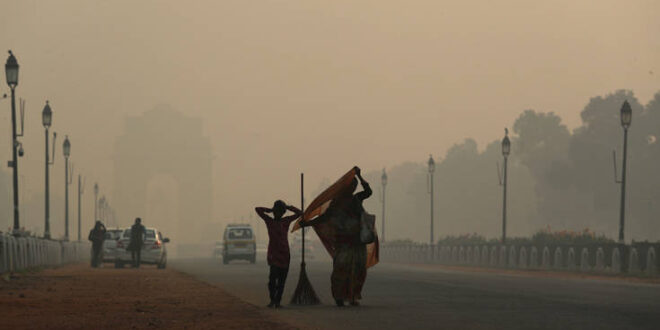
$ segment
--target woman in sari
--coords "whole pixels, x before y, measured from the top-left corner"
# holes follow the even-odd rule
[[[372,191],[368,183],[362,178],[360,170],[356,165],[354,169],[357,177],[352,180],[350,185],[345,188],[331,203],[327,211],[316,219],[300,223],[304,226],[312,226],[325,223],[329,224],[334,229],[335,247],[335,252],[333,260],[333,271],[331,277],[331,283],[332,293],[338,307],[344,306],[344,301],[348,301],[353,306],[359,305],[358,301],[361,297],[361,291],[366,279],[367,253],[366,245],[360,240],[361,217],[364,210],[362,202],[372,195]],[[363,188],[361,192],[353,194],[357,187],[358,179]]]

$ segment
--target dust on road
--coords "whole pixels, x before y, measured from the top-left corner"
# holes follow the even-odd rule
[[[228,294],[220,288],[197,281],[189,276],[174,270],[160,270],[150,267],[135,269],[90,268],[86,265],[74,265],[55,269],[47,269],[40,272],[20,274],[8,281],[0,281],[0,318],[5,329],[25,329],[118,329],[164,328],[225,329],[294,329],[292,326],[263,313],[262,309],[244,302]]]

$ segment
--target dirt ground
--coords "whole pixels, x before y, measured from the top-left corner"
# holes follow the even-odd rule
[[[0,282],[0,321],[4,329],[131,329],[158,328],[195,329],[294,329],[294,327],[265,314],[262,308],[248,304],[228,294],[221,289],[195,280],[189,276],[173,270],[161,270],[148,266],[138,269],[114,269],[109,267],[92,269],[87,265],[73,265],[54,269],[15,274],[8,280],[6,275]]]

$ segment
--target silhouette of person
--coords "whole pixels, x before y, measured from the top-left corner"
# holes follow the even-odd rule
[[[255,210],[259,216],[263,219],[268,229],[269,241],[267,256],[267,260],[270,267],[268,287],[270,295],[270,302],[267,307],[271,307],[279,308],[289,268],[290,260],[290,255],[288,239],[288,230],[290,223],[301,216],[302,212],[294,206],[286,205],[282,200],[276,200],[272,209],[261,207],[256,207]],[[293,215],[283,217],[287,210],[293,212]],[[272,213],[273,217],[270,216],[266,213]]]
[[[106,228],[101,221],[96,221],[94,228],[90,232],[88,236],[88,240],[92,242],[92,247],[91,266],[95,268],[99,266],[102,262],[103,255],[102,257],[104,239],[105,241]]]
[[[130,241],[127,250],[131,252],[132,263],[134,268],[139,268],[140,264],[141,252],[143,246],[146,239],[146,228],[141,224],[141,220],[139,217],[135,219],[135,223],[131,226]]]
[[[333,260],[333,269],[331,277],[331,290],[337,306],[342,307],[346,301],[355,306],[359,305],[358,300],[362,298],[361,293],[367,274],[367,257],[366,244],[362,243],[360,238],[361,222],[361,216],[364,211],[363,201],[372,195],[372,191],[367,181],[362,177],[360,168],[356,166],[354,168],[357,178],[353,178],[351,182],[330,204],[327,211],[322,215],[313,220],[301,223],[302,227],[313,226],[318,224],[327,223],[334,227],[335,252]],[[354,194],[358,184],[358,179],[364,191]]]

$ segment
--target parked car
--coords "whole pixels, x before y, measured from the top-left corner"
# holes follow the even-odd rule
[[[156,228],[146,228],[146,239],[143,245],[141,253],[141,264],[154,264],[160,269],[166,268],[167,260],[167,254],[166,243],[170,242],[169,238],[164,237]],[[123,268],[124,265],[132,263],[131,252],[126,250],[130,241],[131,229],[129,228],[124,230],[121,238],[117,240],[115,266],[117,268]]]
[[[107,229],[105,236],[105,239],[103,249],[103,262],[114,262],[117,256],[117,242],[121,237],[125,229],[116,228],[114,229]]]
[[[223,263],[227,264],[232,260],[246,260],[252,263],[256,263],[256,244],[253,230],[249,224],[231,224],[226,227],[223,235],[222,250],[222,255]]]

